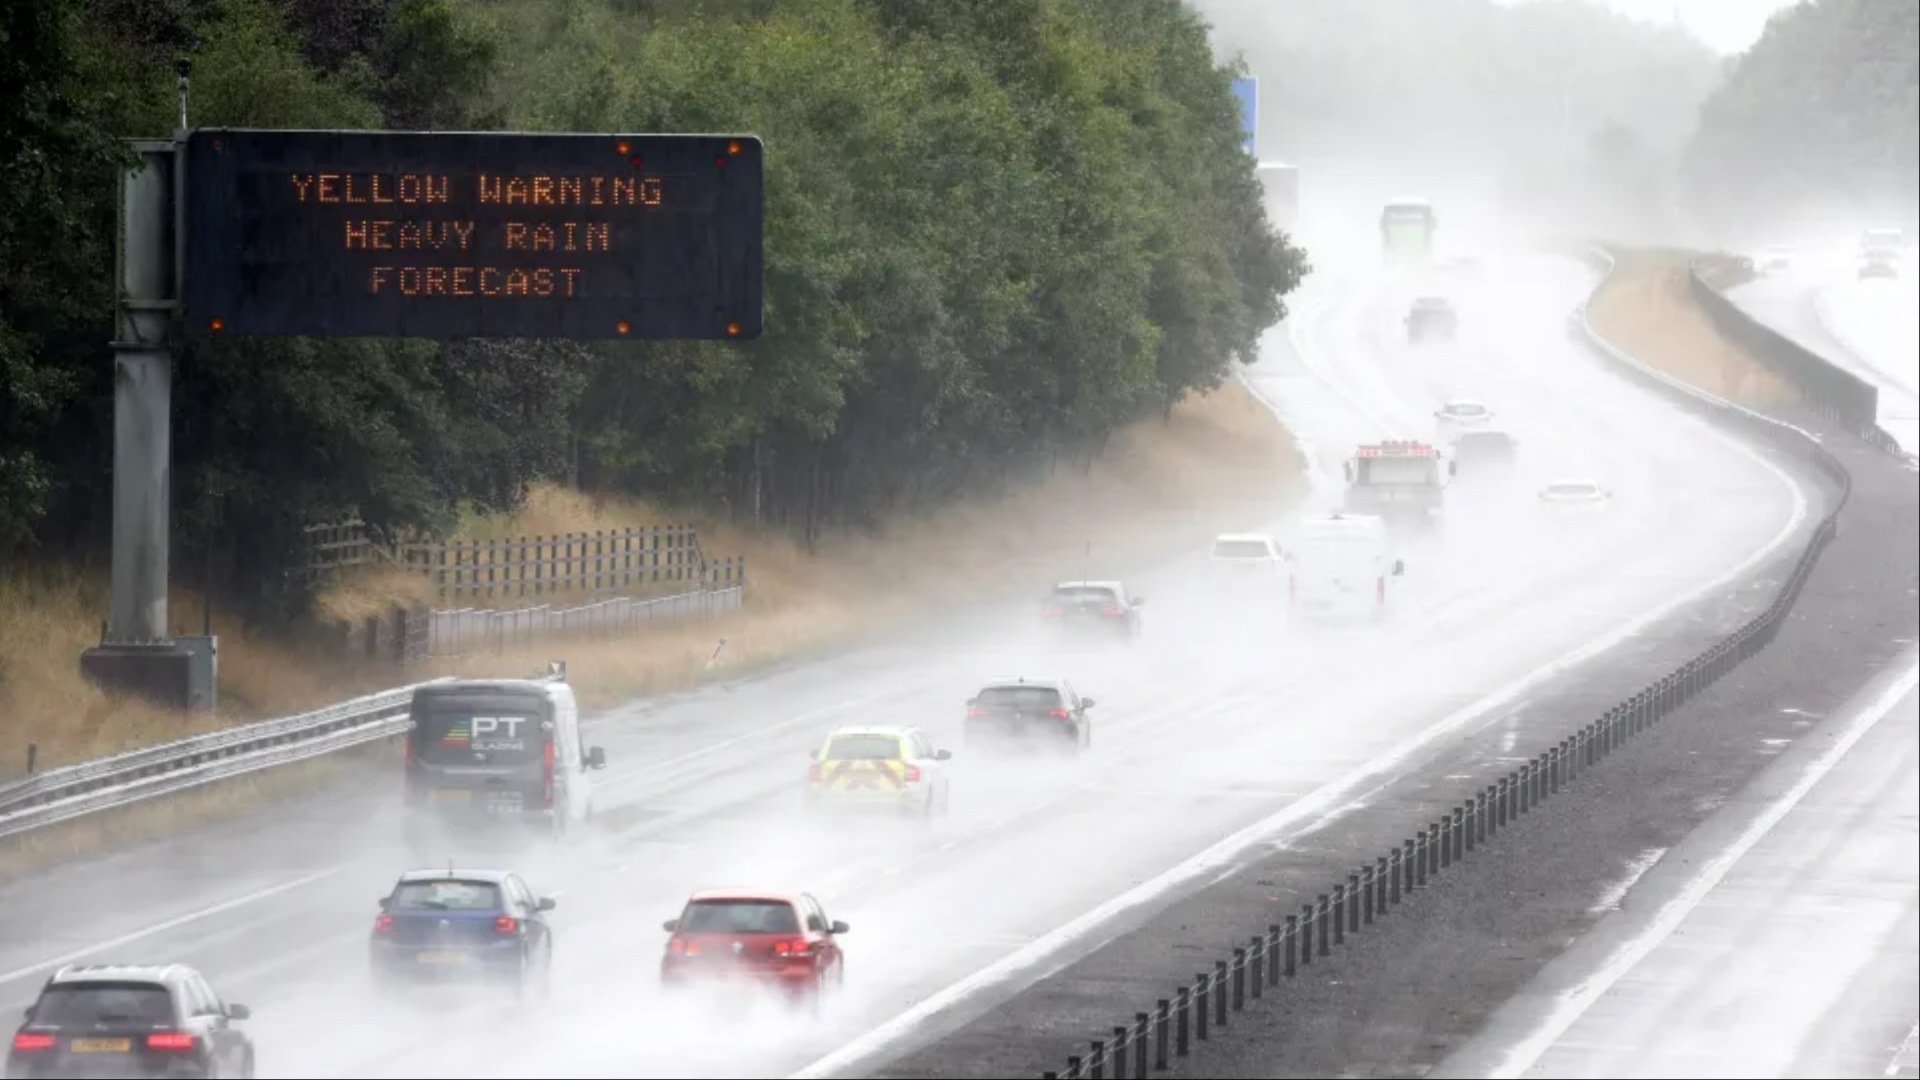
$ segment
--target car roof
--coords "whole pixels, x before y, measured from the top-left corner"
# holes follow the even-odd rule
[[[799,894],[786,891],[749,888],[712,888],[696,891],[690,894],[687,902],[714,901],[747,901],[784,903],[796,906],[800,905]]]
[[[1022,677],[1011,677],[1002,679],[994,679],[982,684],[981,689],[1015,688],[1025,686],[1058,690],[1064,686],[1064,680],[1048,678],[1044,679],[1033,679]]]
[[[918,730],[911,726],[891,725],[848,725],[835,728],[828,735],[829,740],[843,736],[889,736],[903,739]]]
[[[1463,396],[1453,396],[1446,399],[1443,404],[1443,407],[1447,407],[1459,405],[1471,405],[1484,407],[1485,403],[1481,399]]]
[[[1485,427],[1461,432],[1453,437],[1452,442],[1458,442],[1473,440],[1508,439],[1514,438],[1511,432],[1501,428]]]
[[[1546,486],[1550,489],[1554,488],[1573,487],[1598,489],[1601,485],[1595,480],[1584,478],[1560,478],[1549,481]]]
[[[494,869],[467,869],[451,867],[443,868],[424,868],[408,870],[401,874],[398,881],[402,883],[437,880],[457,880],[484,882],[501,885],[511,875],[510,871]]]
[[[1054,586],[1055,590],[1070,588],[1105,588],[1118,590],[1124,587],[1122,582],[1118,580],[1078,580],[1057,582]]]
[[[1268,543],[1272,543],[1272,537],[1266,534],[1258,533],[1221,533],[1216,536],[1215,542],[1226,541],[1256,541]]]
[[[178,963],[154,965],[138,964],[69,964],[58,969],[49,979],[50,983],[115,982],[141,982],[170,985],[195,973],[193,968]]]

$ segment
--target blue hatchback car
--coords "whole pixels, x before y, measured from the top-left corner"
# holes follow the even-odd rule
[[[550,984],[554,937],[546,914],[555,908],[553,899],[537,896],[516,873],[496,870],[449,869],[410,871],[402,875],[389,895],[381,898],[370,938],[371,970],[376,982],[388,985],[434,981],[502,983],[511,985],[517,994],[545,993]]]

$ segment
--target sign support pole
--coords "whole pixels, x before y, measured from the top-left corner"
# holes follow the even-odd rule
[[[179,144],[173,141],[136,141],[132,145],[141,160],[122,177],[117,259],[118,285],[114,355],[114,427],[111,598],[110,617],[100,646],[82,655],[82,671],[111,689],[130,691],[179,708],[189,705],[188,675],[191,653],[171,640],[168,618],[172,355],[177,286]]]

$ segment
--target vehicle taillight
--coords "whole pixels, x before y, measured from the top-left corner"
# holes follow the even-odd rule
[[[12,1043],[12,1050],[18,1052],[32,1052],[49,1050],[53,1048],[56,1041],[55,1036],[48,1034],[22,1031],[15,1034]]]
[[[151,1032],[146,1038],[146,1044],[149,1049],[157,1050],[188,1051],[194,1049],[196,1042],[196,1037],[193,1033],[177,1031]]]
[[[808,774],[810,781],[817,782],[821,780],[823,776],[823,766],[817,763],[810,765]]]
[[[553,806],[554,794],[554,741],[550,739],[545,742],[543,757],[543,805],[550,810]]]
[[[392,931],[394,924],[394,918],[390,914],[382,913],[375,917],[373,927],[374,933],[386,933]]]
[[[1068,710],[1061,708],[1057,708],[1049,711],[1047,715],[1055,719],[1066,720],[1072,720],[1072,715]]]
[[[676,937],[670,939],[667,946],[668,952],[672,955],[687,955],[690,950],[688,944],[682,939]]]
[[[1111,617],[1116,617],[1125,615],[1128,609],[1123,605],[1113,604],[1104,607],[1104,613]]]
[[[507,915],[500,915],[494,921],[494,928],[497,933],[506,934],[518,933],[520,929],[520,921],[515,917]]]
[[[989,715],[989,710],[978,707],[968,709],[967,716],[971,718],[976,717],[984,717]]]
[[[775,942],[773,952],[776,957],[803,958],[811,955],[811,944],[806,938],[797,938]]]
[[[1042,612],[1043,616],[1056,617],[1064,614],[1064,608],[1050,605],[1043,607]]]
[[[904,774],[906,782],[911,783],[919,782],[922,777],[922,770],[916,765],[906,764]]]

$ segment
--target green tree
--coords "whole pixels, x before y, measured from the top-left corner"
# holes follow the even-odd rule
[[[1755,46],[1733,64],[1726,82],[1701,108],[1697,133],[1688,153],[1687,191],[1698,212],[1725,230],[1756,222],[1775,234],[1784,226],[1838,218],[1856,225],[1882,219],[1914,225],[1920,182],[1920,0],[1814,0],[1776,14]]]

